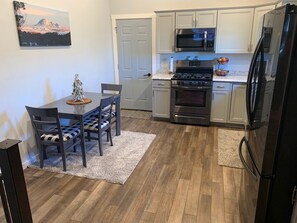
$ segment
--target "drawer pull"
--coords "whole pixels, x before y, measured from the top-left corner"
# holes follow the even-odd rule
[[[217,88],[225,88],[225,86],[217,86]]]
[[[158,86],[166,86],[162,83],[158,83]]]

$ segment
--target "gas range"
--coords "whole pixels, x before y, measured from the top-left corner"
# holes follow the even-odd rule
[[[191,124],[204,125],[209,125],[210,119],[211,97],[212,92],[213,66],[213,61],[209,60],[200,61],[178,60],[176,63],[176,67],[175,74],[171,80],[171,103],[170,110],[171,114],[170,119],[172,122],[179,123]]]
[[[176,70],[176,74],[172,77],[171,82],[172,85],[189,86],[212,86],[212,70],[207,73],[203,72],[204,73],[200,73],[196,71],[192,72],[185,72],[177,68]]]
[[[212,60],[211,62],[210,60],[204,61],[196,61],[182,60],[178,60],[180,61],[176,61],[176,68],[175,75],[172,77],[171,82],[173,85],[188,86],[212,86],[213,72]]]

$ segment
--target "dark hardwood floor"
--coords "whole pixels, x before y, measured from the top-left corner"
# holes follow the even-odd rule
[[[217,127],[206,127],[174,124],[163,121],[127,118],[122,117],[122,129],[125,130],[152,133],[158,135],[132,174],[124,185],[114,184],[99,180],[88,179],[27,168],[24,172],[34,222],[58,223],[101,222],[106,223],[111,222],[115,223],[158,222],[163,223],[168,222],[227,223],[240,223],[238,204],[239,185],[241,178],[242,170],[219,166],[217,162]],[[1,207],[0,222],[5,222],[4,214]]]

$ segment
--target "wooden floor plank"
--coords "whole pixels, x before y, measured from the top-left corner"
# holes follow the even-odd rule
[[[189,182],[188,180],[180,179],[178,185],[171,210],[171,211],[169,215],[169,220],[167,221],[174,223],[178,223],[182,221],[184,210],[185,205],[186,201]]]
[[[61,201],[63,197],[58,195],[53,195],[51,198],[35,211],[32,216],[33,220],[33,222],[41,222],[41,219],[47,215],[55,206],[55,205]],[[42,221],[44,222],[48,221],[46,220]]]
[[[213,182],[212,187],[212,193],[211,212],[211,222],[215,222],[224,223],[225,221],[225,211],[224,194],[224,190],[222,186],[218,183],[217,182]]]
[[[95,206],[98,201],[108,188],[108,184],[106,182],[102,181],[96,188],[89,196],[86,200],[81,206],[74,214],[71,218],[71,220],[80,221],[80,222],[84,220],[86,218],[90,211],[92,211],[94,206]]]
[[[82,205],[86,200],[89,197],[90,193],[91,192],[87,191],[82,190],[69,205],[65,208],[63,208],[63,210],[61,214],[50,222],[55,223],[67,222],[71,217]]]
[[[192,170],[192,176],[190,181],[188,190],[186,204],[184,213],[190,215],[194,216],[197,216],[198,207],[199,201],[200,191],[202,172],[202,167],[198,166],[194,166]]]
[[[169,215],[171,210],[174,198],[174,196],[173,194],[163,193],[162,200],[161,198],[161,203],[159,204],[157,212],[155,218],[154,223],[161,223],[168,222]]]
[[[199,206],[197,218],[197,222],[206,223],[211,223],[211,196],[203,194],[201,194],[200,197],[199,202]]]

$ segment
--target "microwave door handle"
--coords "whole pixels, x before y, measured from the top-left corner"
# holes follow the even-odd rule
[[[208,35],[207,31],[204,31],[204,51],[208,50],[207,49],[207,37]]]

